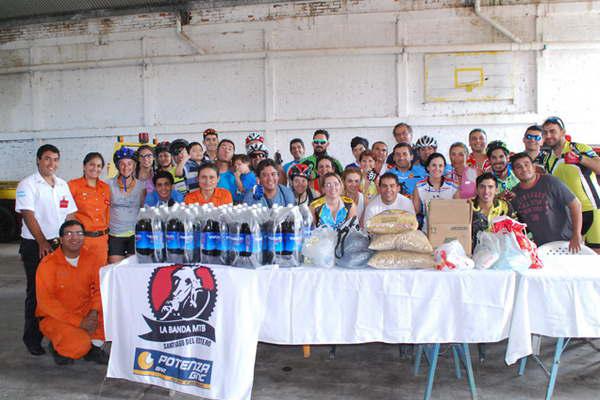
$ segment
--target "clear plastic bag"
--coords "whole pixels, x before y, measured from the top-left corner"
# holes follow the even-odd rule
[[[433,249],[426,235],[421,231],[410,231],[397,234],[375,235],[368,249],[375,250],[393,250],[408,251],[422,253],[432,253]]]
[[[325,268],[332,268],[335,264],[335,248],[337,241],[337,231],[327,226],[323,225],[314,230],[309,238],[306,239],[302,248],[302,252],[305,264]]]
[[[369,260],[373,253],[373,251],[369,250],[369,238],[367,234],[362,231],[355,229],[350,229],[346,236],[340,236],[336,249],[336,256],[335,265],[339,267],[355,269],[366,268]]]
[[[490,269],[497,262],[500,257],[500,245],[496,234],[484,231],[482,231],[477,234],[477,244],[474,250],[473,259],[475,264],[475,268],[480,269]]]
[[[461,243],[457,240],[454,240],[447,243],[445,243],[437,247],[434,252],[434,259],[437,269],[441,271],[464,270],[474,269],[474,263],[472,259],[468,257]]]
[[[524,271],[530,268],[531,263],[531,259],[528,253],[520,248],[514,233],[510,232],[505,234],[499,234],[500,236],[499,240],[501,251],[498,261],[494,264],[493,269],[502,270],[507,270]]]

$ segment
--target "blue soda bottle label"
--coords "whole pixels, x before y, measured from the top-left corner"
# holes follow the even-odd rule
[[[220,233],[218,236],[217,242],[218,244],[217,249],[223,251],[228,251],[230,248],[230,244],[229,233],[225,232],[226,233]]]
[[[150,249],[152,248],[150,235],[151,233],[147,231],[139,231],[135,233],[136,248],[139,249]]]
[[[229,236],[229,249],[237,253],[244,251],[243,248],[243,234],[237,233],[230,233]]]
[[[202,241],[202,249],[206,251],[211,251],[215,250],[214,233],[204,232],[203,231],[201,235]]]
[[[287,233],[285,234],[284,235],[284,250],[287,252],[295,252],[300,251],[301,246],[302,242],[302,237],[300,234],[292,233]]]
[[[180,232],[176,231],[167,231],[166,234],[166,248],[169,250],[178,250],[182,247],[180,247],[181,243],[180,238]]]
[[[268,237],[268,241],[270,242],[268,245],[268,250],[270,250],[276,252],[281,252],[283,249],[283,237],[282,233],[271,233]]]

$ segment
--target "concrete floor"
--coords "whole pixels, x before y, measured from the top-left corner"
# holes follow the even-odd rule
[[[400,359],[397,345],[374,344],[338,346],[336,360],[328,360],[329,347],[325,346],[313,346],[311,359],[302,359],[302,349],[297,346],[276,346],[264,344],[259,345],[255,371],[253,400],[304,399],[352,400],[365,399],[420,399],[423,395],[426,374],[414,378],[412,371],[412,360]],[[169,399],[169,392],[163,389],[115,379],[104,380],[105,367],[78,360],[73,366],[61,367],[55,366],[50,355],[35,357],[29,355],[21,341],[25,278],[17,252],[18,244],[0,244],[0,313],[3,317],[0,321],[0,399]],[[525,377],[516,377],[516,366],[506,367],[503,360],[506,343],[487,345],[487,361],[483,364],[474,362],[475,376],[480,399],[544,399],[547,381],[541,369],[530,363]],[[600,354],[583,342],[574,342],[564,354],[554,399],[600,399]],[[457,380],[453,374],[451,354],[443,347],[432,399],[470,399],[466,380]],[[548,339],[543,342],[543,355],[550,356],[554,341]],[[175,394],[171,398],[188,399],[192,396]],[[471,346],[472,354],[476,357],[476,346]]]

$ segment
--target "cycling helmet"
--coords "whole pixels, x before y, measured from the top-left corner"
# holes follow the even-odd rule
[[[426,135],[421,137],[416,141],[415,146],[416,150],[421,148],[430,146],[436,148],[438,147],[438,144],[435,138]]]
[[[268,157],[269,153],[269,149],[268,148],[264,143],[260,142],[256,143],[254,143],[247,146],[247,155],[252,155],[253,153],[260,152],[264,152],[267,157]]]
[[[137,162],[137,152],[128,147],[121,147],[120,149],[115,152],[113,156],[113,160],[114,164],[118,167],[120,160],[125,159],[129,159],[133,160]]]
[[[183,139],[176,139],[170,144],[169,148],[169,152],[173,155],[177,155],[181,148],[187,148],[188,144],[189,144],[187,140]]]
[[[507,146],[504,142],[499,140],[496,140],[489,143],[486,148],[486,154],[488,158],[490,158],[493,151],[501,148],[507,157],[510,153],[510,152]]]
[[[245,140],[245,143],[247,147],[252,141],[258,141],[262,143],[264,142],[264,138],[262,134],[258,132],[252,132],[250,133],[249,133]]]
[[[299,163],[294,165],[289,168],[288,173],[289,179],[292,180],[296,177],[301,177],[305,178],[309,180],[311,176],[311,169],[309,165]]]

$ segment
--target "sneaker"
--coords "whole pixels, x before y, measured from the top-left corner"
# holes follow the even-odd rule
[[[49,347],[50,353],[52,354],[54,361],[56,365],[60,365],[62,366],[72,364],[74,363],[74,359],[66,357],[59,354],[54,348],[52,344],[50,342]]]
[[[93,361],[99,364],[106,365],[108,364],[109,356],[109,355],[100,348],[92,345],[91,349],[90,350],[83,358],[87,361]]]

